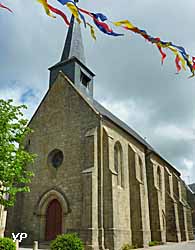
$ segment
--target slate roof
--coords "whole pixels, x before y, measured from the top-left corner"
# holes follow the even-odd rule
[[[165,162],[169,165],[170,168],[176,172],[179,177],[181,175],[179,171],[174,167],[164,158],[145,140],[136,132],[124,122],[122,121],[114,115],[104,107],[98,102],[94,99],[92,100],[88,100],[95,109],[96,110],[102,115],[108,119],[126,132],[132,136],[143,145],[148,149],[154,153],[158,156]]]
[[[189,186],[191,190],[195,193],[195,183],[191,184]]]
[[[109,111],[98,102],[95,100],[93,100],[93,103],[92,103],[95,109],[101,114],[113,122],[127,132],[144,145],[149,149],[153,151],[155,151],[154,150],[150,144],[149,144],[137,133],[125,123],[118,118]]]
[[[61,59],[61,62],[71,58],[74,57],[75,57],[81,61],[83,63],[85,63],[84,47],[83,44],[81,30],[80,25],[74,20],[74,16],[72,15],[71,19],[70,24],[66,38],[64,47]]]

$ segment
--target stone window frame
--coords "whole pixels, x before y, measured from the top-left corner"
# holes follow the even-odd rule
[[[166,214],[164,210],[162,210],[162,227],[163,231],[166,231]]]
[[[136,178],[139,183],[143,185],[144,185],[144,166],[142,158],[137,152],[135,156],[136,158]]]
[[[156,171],[156,184],[158,191],[162,192],[162,174],[161,167],[158,165],[157,164]]]
[[[114,145],[114,171],[116,172],[117,178],[117,186],[122,187],[120,188],[124,188],[124,167],[123,156],[123,152],[122,143],[121,145],[120,141],[116,141]],[[117,161],[117,166],[116,164]]]
[[[164,168],[166,172],[168,175],[168,182],[169,188],[168,192],[165,188],[165,192],[167,192],[169,196],[173,199],[174,199],[173,190],[173,179],[171,178],[173,178],[172,174],[167,166],[164,166]]]
[[[162,200],[163,196],[164,189],[163,185],[166,185],[164,184],[163,175],[163,167],[165,167],[161,165],[157,162],[155,161],[151,161],[153,162],[153,165],[154,185],[155,188],[159,193]],[[160,180],[159,178],[160,176]],[[170,195],[171,197],[171,194]]]
[[[64,154],[62,150],[58,148],[55,148],[49,152],[47,158],[47,162],[48,166],[52,168],[57,170],[60,166],[61,167],[64,161]],[[60,154],[59,153],[63,156],[62,157],[61,161],[59,165],[55,166],[53,160],[53,156],[54,158],[56,154]]]
[[[181,181],[182,181],[180,177],[174,173],[173,174],[173,178],[175,178],[175,180],[177,183],[176,182],[178,192],[177,194],[174,190],[174,182],[173,185],[173,197],[179,200],[179,202],[181,202],[185,207],[185,204],[183,202],[182,196]]]
[[[181,185],[182,185],[180,179],[178,179],[178,187],[179,201],[182,202],[183,202],[182,188]]]

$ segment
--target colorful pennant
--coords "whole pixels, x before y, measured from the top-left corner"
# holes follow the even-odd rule
[[[75,4],[68,2],[67,2],[66,6],[67,6],[72,13],[72,14],[80,25],[81,21],[81,19],[80,21],[78,10],[76,6],[75,5]]]
[[[48,4],[48,6],[49,10],[50,10],[55,13],[61,16],[65,22],[69,27],[70,23],[67,17],[63,12],[58,9],[57,9],[52,6]]]
[[[37,0],[43,7],[47,15],[51,17],[55,18],[55,15],[54,17],[50,11],[47,1],[48,0]]]
[[[0,4],[0,8],[6,9],[7,10],[12,13],[12,10],[1,3]]]
[[[96,36],[94,27],[90,24],[88,23],[86,24],[89,26],[92,38],[95,40],[96,40]]]
[[[100,13],[95,13],[97,14],[91,13],[93,17],[93,20],[95,24],[98,28],[99,30],[108,35],[115,36],[122,36],[125,34],[119,34],[114,32],[104,21],[108,20],[106,19],[108,18],[104,15]],[[102,21],[97,20],[99,19]]]

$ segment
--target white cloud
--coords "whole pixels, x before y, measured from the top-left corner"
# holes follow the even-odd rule
[[[180,171],[181,172],[181,176],[187,184],[191,184],[194,180],[195,176],[195,174],[193,170],[193,169],[195,166],[194,167],[194,162],[191,160],[185,158],[184,157],[183,162],[185,168]]]
[[[195,139],[194,135],[193,130],[192,128],[181,128],[177,126],[174,124],[166,124],[168,125],[160,126],[156,127],[154,131],[155,135],[161,137],[166,137],[167,139],[178,140],[192,140],[193,138]]]
[[[137,103],[133,100],[118,100],[106,99],[102,101],[101,100],[101,104],[118,117],[125,122],[130,126],[137,127],[137,124],[141,124],[139,123],[145,124],[147,123],[152,112],[153,111],[148,108],[147,110],[147,107],[140,107],[138,103]]]

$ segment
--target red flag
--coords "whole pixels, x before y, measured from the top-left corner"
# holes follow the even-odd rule
[[[180,58],[178,54],[175,59],[176,67],[177,69],[177,73],[179,73],[181,69],[180,62]]]
[[[94,16],[88,11],[81,8],[78,8],[79,11],[84,13],[92,17]]]
[[[195,57],[192,57],[193,67],[194,71],[195,69]]]
[[[58,9],[55,8],[48,4],[48,8],[53,12],[61,16],[65,22],[69,27],[70,23],[67,18],[67,17],[63,12]]]
[[[160,52],[162,57],[161,62],[163,64],[166,57],[166,55],[163,51],[160,45],[157,44],[157,46]]]
[[[0,7],[6,9],[12,13],[13,13],[11,9],[0,3]]]

